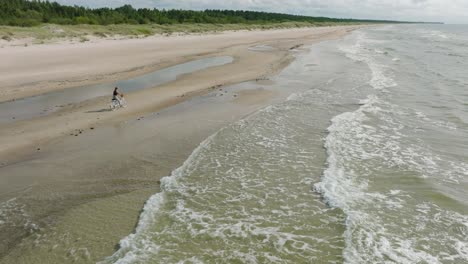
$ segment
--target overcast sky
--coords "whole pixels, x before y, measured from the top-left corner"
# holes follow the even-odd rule
[[[468,0],[55,0],[61,3],[72,5],[82,5],[90,7],[116,7],[125,4],[130,4],[136,7],[162,8],[191,9],[197,10],[204,9],[236,9],[266,11],[317,16],[325,16],[343,18],[359,18],[382,19],[417,21],[440,21],[448,23],[468,23]]]

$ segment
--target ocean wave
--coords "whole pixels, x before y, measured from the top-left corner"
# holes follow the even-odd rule
[[[386,74],[385,66],[379,63],[374,59],[371,51],[367,47],[371,43],[380,43],[380,41],[368,38],[366,34],[362,32],[359,32],[355,34],[356,39],[354,44],[342,45],[338,48],[349,58],[356,61],[366,63],[370,69],[372,73],[372,77],[369,83],[373,88],[379,90],[384,91],[388,88],[397,86],[397,84],[394,79],[393,79]],[[381,53],[376,50],[374,50],[374,53]],[[388,53],[382,52],[384,54]]]
[[[208,147],[218,132],[217,132],[202,142],[192,153],[182,166],[173,171],[170,176],[164,177],[161,180],[161,192],[151,196],[145,204],[139,219],[135,232],[124,238],[119,243],[119,249],[111,256],[98,263],[99,264],[113,263],[120,264],[134,263],[138,261],[146,261],[149,253],[155,253],[159,251],[160,246],[154,243],[154,242],[151,238],[151,232],[149,229],[154,226],[155,219],[166,199],[166,192],[178,189],[178,178],[183,177],[184,171],[188,169],[192,166],[196,166],[196,159],[201,150]]]
[[[467,224],[468,217],[459,213],[439,207],[436,202],[421,201],[408,190],[394,189],[387,178],[378,178],[382,171],[389,171],[387,177],[399,177],[397,172],[408,174],[407,178],[416,176],[422,179],[426,177],[448,179],[465,170],[468,164],[456,163],[439,156],[407,140],[404,130],[406,126],[397,119],[409,114],[402,109],[385,101],[373,95],[360,102],[361,106],[356,111],[343,113],[333,118],[325,142],[327,153],[327,167],[322,176],[322,181],[313,186],[330,206],[342,209],[347,215],[345,236],[346,244],[344,255],[346,263],[374,263],[389,260],[399,263],[442,263],[446,260],[461,261],[468,260],[464,253],[467,248],[466,234],[444,231],[435,227]],[[446,251],[454,251],[458,254],[444,255]],[[455,169],[447,172],[447,165]],[[424,188],[425,182],[421,182],[419,188]],[[414,232],[415,225],[419,233]],[[396,221],[402,224],[395,225]],[[458,175],[462,178],[468,176]]]
[[[421,37],[430,39],[435,40],[445,40],[449,39],[453,36],[441,31],[437,30],[419,30],[419,33]]]

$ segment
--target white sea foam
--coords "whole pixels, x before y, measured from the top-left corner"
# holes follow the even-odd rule
[[[382,195],[387,186],[380,186],[381,192],[371,191],[372,170],[377,166],[402,167],[420,173],[421,177],[425,175],[433,175],[439,177],[445,173],[441,164],[444,159],[421,148],[411,145],[402,145],[402,135],[399,130],[404,129],[392,115],[404,114],[403,110],[396,110],[394,106],[381,100],[376,95],[360,101],[361,107],[355,111],[343,113],[333,118],[325,144],[328,153],[327,166],[320,183],[315,184],[316,190],[320,192],[330,206],[341,208],[347,214],[346,244],[344,254],[346,263],[363,263],[382,262],[389,259],[398,263],[443,263],[444,251],[434,250],[443,246],[457,251],[459,255],[450,255],[455,260],[468,260],[464,254],[466,247],[463,237],[453,233],[429,230],[430,225],[455,225],[465,222],[467,217],[438,207],[431,203],[412,204],[415,199],[400,190],[386,190],[390,195]],[[366,123],[376,116],[392,126],[377,128]],[[398,221],[407,221],[396,228],[392,223],[392,214],[401,216]],[[434,237],[428,249],[420,249],[417,245],[426,243],[430,237]],[[411,234],[413,225],[417,225],[421,235]],[[412,205],[417,213],[411,213]],[[444,178],[452,177],[448,175]]]
[[[416,110],[415,115],[422,120],[431,124],[438,127],[445,128],[452,130],[457,130],[457,126],[453,123],[448,121],[444,121],[436,120],[430,118],[422,112]]]
[[[287,97],[287,100],[290,101],[298,100],[301,96],[301,95],[297,93],[293,93]]]
[[[399,263],[441,263],[448,259],[455,261],[468,261],[466,254],[466,237],[457,233],[430,230],[430,225],[459,225],[466,221],[466,216],[439,207],[433,203],[420,203],[405,191],[388,189],[386,185],[377,185],[373,182],[374,172],[378,167],[408,170],[413,172],[421,178],[429,177],[437,181],[451,181],[455,183],[467,176],[462,174],[467,164],[451,161],[434,153],[429,149],[410,141],[405,133],[406,125],[399,121],[413,115],[436,126],[445,127],[446,123],[431,120],[421,113],[413,113],[411,109],[405,109],[382,100],[374,94],[359,102],[360,107],[356,111],[343,113],[333,118],[325,142],[327,153],[327,167],[323,174],[322,181],[313,186],[323,195],[324,199],[330,206],[340,208],[347,214],[345,236],[347,245],[343,252],[346,263],[374,263],[389,260]],[[372,77],[369,84],[378,91],[384,91],[397,85],[393,78],[388,77],[385,67],[377,62],[368,51],[365,34],[358,34],[356,45],[344,45],[340,48],[351,59],[366,63],[372,72]],[[398,227],[393,224],[393,215],[399,216],[397,221],[404,221]],[[459,253],[446,256],[446,250]],[[419,234],[412,233],[414,226]]]
[[[352,139],[354,135],[366,137],[366,128],[361,123],[367,119],[365,112],[370,111],[374,112],[380,109],[374,105],[380,100],[375,96],[369,96],[368,98],[360,101],[361,106],[357,111],[344,113],[337,116],[332,119],[332,124],[328,129],[329,134],[326,139],[325,144],[328,156],[327,161],[328,167],[325,171],[321,182],[316,184],[315,188],[323,194],[327,202],[332,206],[346,209],[349,203],[356,199],[360,200],[365,199],[367,194],[363,191],[367,185],[366,179],[362,179],[358,181],[354,178],[347,174],[344,167],[341,164],[346,161],[347,157],[343,157],[343,153],[334,150],[341,150],[345,144],[353,144]],[[360,153],[363,158],[367,158],[364,153]],[[355,147],[360,148],[357,144]]]
[[[387,55],[388,53],[389,52],[378,49],[374,49],[374,52],[378,54]]]
[[[159,246],[154,243],[151,239],[149,228],[153,227],[156,214],[158,214],[161,207],[165,201],[165,191],[177,189],[178,184],[176,179],[183,176],[182,172],[187,168],[194,165],[195,159],[200,151],[204,148],[208,147],[212,139],[217,135],[215,133],[200,144],[192,153],[182,166],[173,171],[170,176],[164,177],[161,180],[161,192],[158,193],[149,198],[145,204],[142,212],[140,215],[139,221],[134,233],[122,239],[119,244],[119,250],[115,252],[112,256],[108,257],[98,264],[113,263],[119,264],[134,263],[137,261],[143,261],[146,259],[149,252],[154,253],[159,250]]]
[[[10,226],[7,228],[16,227],[20,227],[29,232],[33,232],[39,229],[37,224],[33,222],[25,205],[19,202],[17,198],[13,198],[1,203],[0,204],[0,228],[3,226]]]
[[[355,33],[356,38],[356,42],[353,44],[349,44],[340,46],[340,50],[345,53],[347,57],[353,60],[363,62],[367,64],[370,69],[372,73],[372,77],[369,83],[372,87],[378,90],[384,91],[388,88],[396,86],[397,84],[394,80],[385,73],[385,66],[378,63],[376,61],[369,52],[366,47],[367,44],[376,42],[376,40],[369,39],[366,34],[362,32]],[[377,50],[376,50],[375,53],[385,53]]]
[[[420,30],[420,32],[421,36],[426,38],[433,39],[440,39],[445,40],[450,38],[448,34],[438,30]]]

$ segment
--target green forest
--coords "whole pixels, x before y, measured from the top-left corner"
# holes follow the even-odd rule
[[[392,21],[359,20],[353,19],[343,19],[320,17],[301,16],[284,14],[249,11],[217,10],[191,11],[189,10],[169,10],[149,9],[145,8],[141,9],[135,9],[131,5],[127,5],[117,8],[99,8],[93,9],[77,6],[66,6],[54,2],[34,0],[33,1],[23,0],[0,0],[0,25],[28,27],[47,23],[65,25],[87,24],[94,25],[131,24],[158,24],[162,25],[191,23],[212,24],[268,24],[290,22],[327,23],[387,23]]]

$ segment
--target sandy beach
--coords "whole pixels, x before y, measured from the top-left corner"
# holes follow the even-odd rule
[[[110,96],[101,96],[66,105],[55,111],[27,119],[0,123],[0,263],[94,263],[113,253],[118,247],[119,241],[134,230],[140,212],[146,200],[159,190],[159,180],[183,163],[198,144],[224,126],[287,96],[284,92],[268,89],[269,79],[286,67],[303,47],[317,42],[341,38],[356,27],[326,27],[320,28],[230,32],[200,36],[196,35],[167,37],[155,36],[142,39],[108,40],[74,44],[60,43],[19,47],[5,47],[0,50],[0,102],[16,102],[28,97],[73,89],[78,91],[86,86],[129,79],[172,66],[198,59],[226,56],[234,58],[231,63],[199,70],[179,76],[175,81],[125,94],[129,107],[108,112]]]

